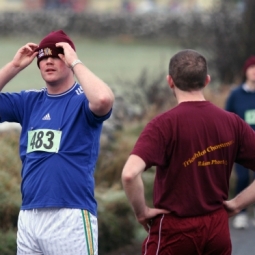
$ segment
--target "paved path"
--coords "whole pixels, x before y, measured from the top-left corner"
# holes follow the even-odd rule
[[[233,229],[231,220],[230,222],[230,226],[232,245],[232,255],[255,255],[255,227],[252,223],[250,220],[250,225],[248,229],[243,230],[239,230]]]

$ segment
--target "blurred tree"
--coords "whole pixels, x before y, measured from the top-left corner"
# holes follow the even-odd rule
[[[245,58],[249,57],[251,54],[255,54],[255,33],[254,35],[255,27],[255,1],[253,0],[245,0],[244,3],[245,3],[245,7],[243,15],[242,33],[243,37],[243,42],[245,46],[244,57]]]
[[[242,68],[244,61],[251,55],[255,55],[255,36],[254,32],[255,26],[255,0],[242,0],[243,8],[238,8],[238,5],[226,1],[222,1],[219,12],[215,16],[216,24],[214,27],[214,33],[215,37],[214,47],[215,59],[213,60],[221,82],[226,85],[229,85],[233,83],[241,82],[243,77]]]

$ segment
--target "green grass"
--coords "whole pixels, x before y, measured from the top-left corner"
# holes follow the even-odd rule
[[[79,57],[92,71],[106,82],[117,92],[121,91],[121,88],[117,81],[119,77],[124,80],[133,80],[140,74],[142,69],[146,68],[153,73],[159,73],[159,70],[163,70],[167,73],[169,59],[178,49],[178,47],[174,47],[169,43],[165,42],[137,41],[131,39],[133,38],[120,38],[109,40],[99,40],[77,37],[72,37],[75,43]],[[41,77],[40,73],[35,60],[33,63],[20,73],[8,84],[6,86],[3,91],[16,92],[24,89],[39,88],[44,87],[44,82]],[[31,37],[23,38],[12,37],[14,38],[0,38],[1,51],[0,52],[0,67],[1,67],[11,60],[19,48],[27,42],[30,41],[38,43],[40,39]]]

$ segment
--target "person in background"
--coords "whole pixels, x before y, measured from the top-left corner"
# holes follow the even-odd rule
[[[242,118],[246,122],[255,130],[255,56],[250,56],[245,62],[243,68],[243,83],[232,91],[227,99],[225,109],[236,114]],[[250,170],[246,168],[239,164],[235,164],[236,182],[235,191],[235,195],[239,194],[243,190],[250,184]],[[247,211],[247,208],[244,208],[239,214],[235,216],[232,223],[234,228],[239,229],[244,229],[248,228],[249,224],[249,219]]]
[[[231,246],[228,216],[223,204],[228,197],[229,189],[229,182],[234,162],[238,163],[255,171],[255,131],[237,115],[226,111],[214,105],[205,99],[203,92],[204,87],[210,83],[210,77],[207,72],[207,61],[201,54],[193,50],[184,50],[175,54],[170,61],[167,81],[177,100],[178,105],[172,109],[157,116],[148,123],[140,135],[122,171],[122,184],[137,219],[148,233],[142,247],[142,254],[150,255],[161,254],[187,254],[191,255],[204,254],[231,255]],[[156,165],[156,173],[154,183],[153,208],[148,206],[145,199],[142,173]]]
[[[105,83],[86,67],[78,57],[74,43],[61,29],[47,34],[38,45],[34,43],[28,43],[19,49],[12,60],[0,70],[0,89],[2,90],[5,85],[37,57],[37,62],[45,87],[39,90],[32,89],[15,93],[0,93],[0,122],[8,121],[20,123],[22,127],[20,138],[20,156],[22,163],[22,168],[21,172],[22,180],[21,186],[22,202],[18,220],[17,247],[17,254],[72,255],[76,254],[97,255],[98,251],[97,203],[94,196],[94,175],[95,165],[98,157],[100,136],[103,122],[110,117],[114,98],[112,91]]]

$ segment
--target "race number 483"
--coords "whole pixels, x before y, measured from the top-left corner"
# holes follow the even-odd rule
[[[55,152],[56,154],[59,150],[60,144],[62,131],[57,130],[45,129],[38,129],[36,130],[28,131],[28,136],[27,153],[29,153],[35,151]]]

